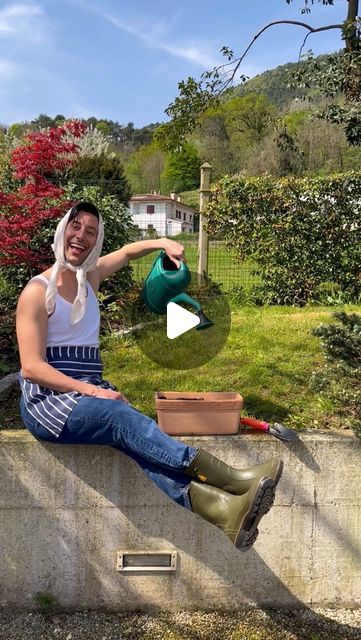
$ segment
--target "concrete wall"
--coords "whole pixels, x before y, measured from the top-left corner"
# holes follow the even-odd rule
[[[198,517],[174,504],[146,479],[136,465],[124,455],[105,447],[46,445],[38,442],[25,431],[2,432],[0,437],[0,607],[35,608],[34,595],[39,592],[51,597],[68,610],[87,609],[114,611],[148,609],[243,608],[250,606],[298,606],[302,603],[337,606],[361,606],[361,443],[347,433],[304,433],[296,445],[286,445],[262,434],[220,437],[183,438],[197,446],[202,446],[231,464],[240,466],[263,461],[273,454],[281,454],[285,463],[285,471],[280,483],[275,505],[261,523],[261,531],[255,546],[247,553],[238,553],[222,533]],[[180,555],[176,574],[123,574],[116,571],[116,552],[122,550],[149,550],[176,549]]]

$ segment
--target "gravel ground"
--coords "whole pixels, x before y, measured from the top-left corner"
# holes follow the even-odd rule
[[[33,613],[0,613],[0,640],[7,640],[165,640],[273,640],[345,640],[354,639],[361,640],[361,609],[354,610],[336,609],[314,609],[307,608],[300,610],[289,609],[259,610],[226,613],[215,612],[140,614],[132,613],[126,614],[78,613],[69,614]]]

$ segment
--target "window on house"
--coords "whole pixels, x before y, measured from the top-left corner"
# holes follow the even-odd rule
[[[148,230],[153,229],[154,229],[154,225],[150,224],[147,225]]]
[[[154,214],[155,212],[155,206],[153,205],[147,205],[147,210],[145,211],[149,214]]]
[[[187,213],[183,212],[183,220],[186,221],[186,214]]]

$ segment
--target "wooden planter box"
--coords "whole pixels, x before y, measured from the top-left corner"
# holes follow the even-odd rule
[[[166,392],[158,391],[155,395],[158,423],[161,429],[165,432],[172,435],[212,435],[233,434],[238,433],[241,410],[243,406],[243,399],[240,394],[233,392]]]

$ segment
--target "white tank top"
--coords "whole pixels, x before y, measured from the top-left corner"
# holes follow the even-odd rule
[[[91,285],[87,281],[87,293],[86,310],[82,319],[75,325],[70,325],[70,317],[72,304],[66,300],[57,292],[55,299],[55,308],[53,313],[48,319],[48,329],[46,346],[90,346],[99,347],[99,341],[100,315],[98,300]],[[30,282],[37,280],[48,284],[48,279],[41,274],[31,279]]]

